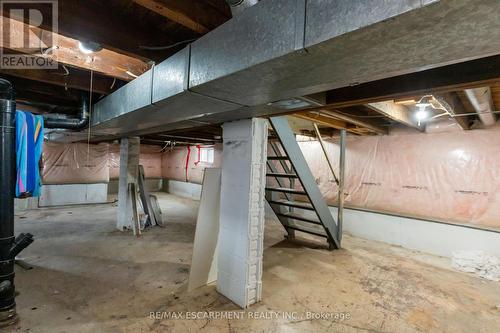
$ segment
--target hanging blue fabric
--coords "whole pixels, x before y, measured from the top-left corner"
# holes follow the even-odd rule
[[[39,197],[41,193],[41,188],[42,184],[40,172],[40,166],[39,168],[41,157],[42,159],[44,136],[44,125],[43,116],[35,116],[35,129],[34,134],[35,156],[35,183],[33,191],[33,197]]]
[[[16,157],[17,166],[16,198],[24,198],[32,196],[39,196],[41,191],[41,179],[39,169],[39,164],[43,149],[43,116],[35,116],[28,112],[16,111],[16,150],[17,158]]]
[[[27,128],[26,117],[24,112],[17,111],[16,114],[16,162],[17,170],[16,193],[16,197],[20,197],[28,191],[26,189],[27,177]]]

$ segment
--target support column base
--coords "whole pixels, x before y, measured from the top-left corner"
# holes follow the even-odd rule
[[[17,323],[18,321],[18,317],[16,312],[16,308],[15,306],[10,309],[4,311],[0,311],[0,328],[5,327],[11,326]]]

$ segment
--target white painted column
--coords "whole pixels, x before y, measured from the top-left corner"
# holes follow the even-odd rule
[[[130,138],[122,138],[120,145],[120,167],[119,184],[118,199],[117,222],[117,229],[121,231],[133,228],[133,216],[132,201],[129,193],[128,192],[128,184],[132,183],[136,184],[137,189],[137,172],[139,164],[140,148],[140,137],[132,137]]]
[[[217,290],[238,305],[245,308],[261,300],[262,288],[261,284],[262,274],[263,239],[265,211],[265,191],[268,129],[267,120],[256,118],[231,122],[223,124],[223,152],[220,211],[220,226],[218,246],[218,271]]]

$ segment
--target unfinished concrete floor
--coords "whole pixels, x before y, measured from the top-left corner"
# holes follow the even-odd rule
[[[32,232],[37,240],[22,255],[35,268],[28,271],[16,267],[16,285],[20,293],[17,299],[20,321],[17,326],[0,331],[45,333],[72,332],[356,332],[500,332],[500,283],[491,282],[449,269],[449,260],[348,236],[344,238],[344,249],[332,252],[319,248],[305,247],[315,244],[292,243],[284,240],[282,227],[270,219],[266,224],[266,249],[264,254],[263,301],[247,310],[241,319],[150,319],[150,312],[170,312],[200,311],[214,316],[219,311],[233,311],[239,317],[239,309],[210,285],[188,293],[187,285],[195,228],[197,202],[166,194],[159,194],[160,201],[167,223],[166,228],[155,228],[147,231],[138,240],[128,233],[115,231],[116,208],[113,204],[45,209],[23,213],[16,216],[16,232]],[[324,318],[313,320],[303,317],[308,313],[323,314]],[[249,319],[249,316],[278,316],[273,319]],[[344,319],[335,318],[340,312]]]

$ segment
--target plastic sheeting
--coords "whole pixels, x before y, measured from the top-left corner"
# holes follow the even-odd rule
[[[346,205],[350,206],[411,216],[454,222],[475,224],[500,228],[500,128],[496,127],[491,129],[430,134],[405,134],[385,136],[357,137],[348,137],[346,157]],[[338,190],[318,142],[300,142],[301,148],[322,191],[330,205],[336,204]],[[338,165],[339,146],[332,142],[326,142],[327,148],[334,165]]]
[[[43,158],[42,180],[43,184],[80,184],[103,183],[109,182],[108,153],[108,144],[92,145],[89,146],[84,143],[63,144],[47,142],[44,146]]]
[[[162,176],[169,179],[181,181],[185,181],[198,184],[202,184],[204,171],[206,167],[216,168],[221,166],[222,154],[222,145],[216,144],[214,147],[214,164],[197,163],[198,153],[197,146],[183,147],[179,147],[163,153],[162,158]],[[187,169],[186,166],[186,161],[187,163]]]
[[[162,158],[161,147],[157,146],[141,145],[140,160],[139,164],[143,165],[146,178],[162,178]],[[109,151],[109,165],[110,179],[119,179],[120,161],[120,144],[111,144]]]

